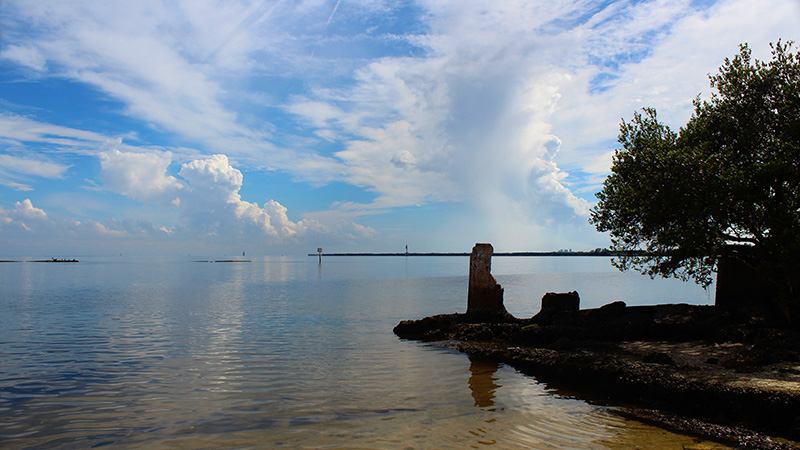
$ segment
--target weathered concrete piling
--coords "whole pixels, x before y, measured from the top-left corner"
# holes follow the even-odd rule
[[[474,313],[479,311],[507,313],[503,303],[503,289],[496,281],[491,272],[491,259],[493,252],[493,248],[491,244],[487,243],[476,243],[471,252],[470,261],[469,281],[468,292],[467,313]]]

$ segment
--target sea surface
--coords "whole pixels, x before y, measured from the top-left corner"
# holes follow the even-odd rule
[[[507,367],[482,361],[430,344],[398,339],[391,330],[401,320],[466,310],[468,257],[326,257],[251,257],[249,262],[206,262],[230,257],[147,258],[121,257],[81,258],[79,263],[0,263],[0,448],[292,448],[430,449],[509,448],[681,449],[698,440],[618,416],[614,404],[556,389]],[[632,305],[666,302],[713,304],[713,294],[695,285],[616,271],[604,257],[495,257],[492,271],[505,290],[506,307],[519,318],[535,315],[544,292],[578,290],[585,309],[621,299]]]

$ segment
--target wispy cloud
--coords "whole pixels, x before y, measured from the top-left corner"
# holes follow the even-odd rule
[[[0,229],[10,244],[23,235],[29,239],[81,236],[92,242],[105,239],[153,239],[155,243],[168,236],[178,242],[189,242],[215,236],[215,241],[224,242],[240,239],[253,239],[261,244],[284,245],[298,242],[301,237],[318,237],[329,241],[371,238],[377,235],[376,231],[343,217],[332,217],[328,220],[304,219],[293,221],[288,218],[288,209],[274,200],[266,201],[263,206],[241,199],[239,192],[243,183],[243,174],[232,166],[225,155],[217,154],[207,158],[190,158],[196,151],[189,149],[177,149],[185,162],[173,161],[173,152],[127,144],[120,139],[72,128],[41,123],[20,116],[0,114],[0,127],[9,146],[21,153],[31,146],[46,145],[54,154],[74,154],[96,157],[100,162],[102,185],[92,188],[118,193],[143,204],[151,204],[177,212],[181,220],[170,224],[169,214],[162,215],[167,221],[160,224],[127,218],[100,223],[92,220],[52,219],[40,208],[34,207],[30,199],[17,202],[14,209],[0,212]],[[13,181],[31,178],[63,178],[70,166],[46,160],[42,155],[26,157],[0,153],[0,183],[19,191],[32,191],[32,185]],[[180,164],[179,178],[168,173],[171,164]]]
[[[24,175],[30,175],[47,178],[62,178],[69,166],[52,162],[47,160],[28,158],[4,154],[0,154],[0,171],[14,173]]]
[[[335,14],[338,9],[341,2],[341,0],[336,0],[336,2],[325,24],[325,30],[329,26]]]
[[[0,135],[7,145],[13,147],[24,147],[25,143],[45,144],[54,148],[67,149],[71,152],[80,154],[90,152],[99,145],[111,141],[108,137],[99,133],[46,123],[10,113],[0,113]]]
[[[0,58],[8,59],[38,72],[44,70],[46,65],[46,59],[36,48],[28,46],[18,45],[10,45],[0,52]]]
[[[63,178],[70,166],[51,161],[42,156],[19,156],[11,154],[0,154],[0,184],[7,186],[17,191],[32,191],[33,188],[30,183],[32,178],[58,179]]]
[[[58,179],[73,170],[54,155],[72,154],[99,158],[104,189],[181,214],[185,224],[160,224],[151,232],[206,222],[210,231],[221,224],[250,226],[280,240],[315,232],[354,232],[353,218],[422,205],[458,204],[472,217],[488,217],[495,237],[531,230],[525,245],[532,245],[551,229],[573,227],[588,240],[596,239],[586,220],[592,192],[608,170],[620,119],[645,106],[654,106],[668,123],[678,126],[689,117],[693,97],[708,90],[706,77],[745,40],[763,57],[769,41],[795,38],[800,9],[796,0],[721,0],[703,3],[690,0],[594,0],[507,2],[484,0],[419,0],[411,2],[318,0],[165,2],[158,0],[124,2],[40,0],[4,2],[2,60],[33,79],[52,78],[86,86],[114,101],[104,115],[125,118],[158,136],[154,142],[119,141],[135,131],[121,124],[117,134],[70,127],[49,118],[0,113],[0,135],[5,145],[0,183],[18,190],[36,189],[35,177]],[[317,187],[338,181],[369,195],[333,199],[329,211],[316,211],[296,220],[281,204],[240,199],[235,166],[244,170],[282,172],[294,182]],[[123,227],[121,221],[104,223],[105,229],[135,234],[148,227]],[[313,216],[346,218],[341,226],[310,220]],[[204,215],[213,204],[224,216]],[[201,204],[201,191],[217,200]],[[22,155],[35,148],[37,157]]]

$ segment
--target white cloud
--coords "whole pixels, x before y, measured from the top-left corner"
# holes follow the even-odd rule
[[[585,217],[587,206],[561,183],[564,175],[553,161],[553,138],[548,121],[558,99],[557,88],[547,70],[548,39],[531,40],[531,30],[558,16],[559,9],[531,3],[439,2],[422,2],[429,14],[431,33],[415,41],[427,51],[423,57],[388,57],[373,61],[356,72],[356,86],[346,90],[319,89],[315,98],[297,98],[289,110],[305,118],[310,124],[343,136],[353,136],[336,156],[345,163],[344,180],[374,191],[380,195],[368,208],[403,206],[451,200],[474,202],[481,212],[494,212],[500,196],[522,205],[526,212],[543,223],[555,217],[562,219]]]
[[[233,203],[239,200],[238,192],[242,184],[243,177],[241,172],[230,165],[226,155],[218,154],[205,159],[193,161],[182,165],[179,175],[190,183],[193,192],[211,204],[219,204]]]
[[[155,236],[173,235],[178,240],[194,235],[229,233],[236,236],[243,236],[254,232],[272,243],[296,242],[307,235],[324,235],[327,240],[345,239],[354,234],[375,234],[373,230],[349,221],[326,224],[310,219],[295,222],[289,220],[286,208],[271,199],[261,207],[254,203],[241,200],[239,193],[243,179],[241,172],[230,165],[225,154],[193,160],[183,165],[179,173],[183,180],[169,174],[168,169],[172,161],[173,153],[123,144],[121,138],[111,138],[97,133],[39,122],[11,114],[0,114],[0,133],[16,151],[25,151],[27,146],[46,145],[56,151],[84,155],[96,155],[100,161],[104,188],[146,204],[153,204],[178,211],[187,221],[177,231],[174,227],[101,224],[95,221],[49,222],[46,226],[50,236],[60,236],[67,226],[73,228],[79,224],[83,233],[113,237],[150,235]],[[0,183],[20,191],[29,191],[33,189],[30,185],[2,178],[9,177],[37,176],[51,178],[63,178],[70,166],[51,162],[39,156],[34,158],[0,154]],[[328,164],[324,158],[309,158],[300,162],[307,167],[307,173],[326,172]],[[28,234],[36,232],[26,223],[5,215],[3,220],[25,229]],[[33,209],[30,200],[25,200],[15,211],[15,217],[21,217],[19,208],[27,208],[29,215],[42,209]],[[184,158],[197,153],[194,149],[178,149]]]
[[[254,203],[242,200],[239,191],[242,185],[243,177],[239,170],[231,166],[226,155],[218,154],[205,159],[197,160],[182,165],[179,175],[188,182],[189,190],[181,196],[180,207],[182,214],[190,219],[194,225],[203,227],[207,233],[212,234],[241,232],[241,227],[251,227],[257,229],[264,236],[275,240],[290,239],[303,234],[307,228],[305,221],[293,222],[287,218],[287,208],[271,199],[261,207]]]
[[[416,159],[411,151],[405,150],[401,150],[394,155],[391,160],[392,164],[399,168],[404,169],[412,167],[416,164]]]
[[[44,123],[19,115],[0,114],[0,135],[11,147],[100,156],[105,187],[142,202],[165,206],[186,222],[158,224],[178,236],[182,226],[201,227],[206,234],[255,232],[277,242],[320,233],[358,233],[351,219],[339,222],[295,218],[274,200],[254,202],[241,199],[242,175],[226,158],[250,169],[280,170],[316,187],[338,180],[370,192],[374,201],[340,199],[332,205],[349,218],[415,205],[457,202],[473,207],[472,216],[489,217],[497,223],[496,235],[530,228],[538,240],[546,228],[570,223],[586,225],[587,199],[608,170],[620,119],[645,106],[654,106],[671,126],[686,123],[694,96],[708,90],[707,77],[746,40],[763,59],[767,41],[795,39],[800,7],[795,0],[721,0],[701,9],[692,0],[520,2],[481,0],[421,0],[414,2],[415,17],[396,17],[395,3],[366,0],[359,2],[261,2],[206,0],[167,2],[152,0],[113,4],[96,0],[78,1],[9,1],[0,57],[46,76],[82,83],[123,104],[119,111],[186,147],[135,147],[112,136]],[[4,185],[22,191],[35,186],[23,176],[63,177],[68,167],[47,158],[6,156]],[[132,235],[148,228],[119,223],[103,225]],[[394,34],[401,21],[415,23],[405,34]],[[170,163],[183,164],[178,175],[169,175]]]
[[[242,200],[239,192],[243,182],[243,173],[231,165],[226,155],[218,154],[182,164],[178,174],[181,180],[166,173],[171,160],[170,153],[129,153],[113,150],[100,155],[105,187],[140,202],[156,204],[177,210],[184,221],[177,230],[170,229],[168,235],[192,235],[198,233],[202,236],[235,237],[249,236],[274,244],[283,244],[294,242],[310,233],[327,235],[330,239],[335,234],[346,239],[352,233],[375,233],[371,229],[352,223],[347,228],[338,220],[333,228],[313,219],[295,221],[289,220],[287,208],[273,200],[268,200],[261,208],[255,203]]]
[[[56,179],[63,178],[70,166],[57,163],[38,157],[23,157],[7,154],[0,154],[0,184],[7,186],[17,191],[32,191],[33,187],[29,184],[31,176],[36,177]],[[26,183],[19,182],[24,180]]]
[[[288,62],[285,44],[297,41],[281,30],[289,26],[285,19],[309,6],[210,0],[180,3],[146,0],[123,4],[89,1],[64,3],[56,0],[44,0],[39,2],[8,2],[20,24],[34,24],[44,32],[24,35],[27,48],[45,58],[50,75],[87,84],[124,104],[123,113],[151,124],[158,129],[177,134],[194,144],[198,144],[213,152],[224,152],[257,160],[258,165],[270,168],[303,168],[322,158],[304,151],[292,151],[278,147],[272,141],[273,126],[260,117],[249,116],[245,119],[234,107],[236,102],[252,97],[242,90],[239,80],[249,78],[251,70],[272,71],[273,63]],[[9,33],[15,33],[17,23],[9,23]],[[5,51],[14,54],[20,52],[9,46]]]
[[[60,164],[45,160],[20,157],[6,154],[0,154],[0,173],[5,172],[9,172],[26,175],[30,175],[47,178],[63,178],[65,173],[70,166]]]
[[[590,61],[598,61],[597,65],[585,65],[568,70],[559,88],[561,98],[553,118],[554,132],[562,137],[564,144],[557,160],[569,170],[576,169],[590,174],[586,180],[589,190],[596,190],[609,169],[621,118],[629,121],[641,107],[656,107],[660,119],[676,129],[687,122],[693,109],[692,102],[699,94],[708,99],[710,91],[707,75],[716,73],[725,58],[734,56],[738,51],[738,44],[748,42],[758,58],[769,59],[769,42],[794,38],[800,14],[800,3],[793,0],[767,0],[757,4],[744,0],[722,0],[702,11],[694,10],[688,1],[643,2],[635,7],[636,12],[628,16],[621,15],[611,22],[603,22],[576,30],[576,38],[591,35],[593,39],[577,40],[576,44]],[[608,76],[603,90],[593,90],[593,82],[601,73]]]
[[[15,182],[11,181],[0,181],[0,184],[2,184],[11,188],[17,191],[31,191],[34,189],[29,185]]]
[[[698,10],[690,0],[600,3],[586,2],[420,1],[428,33],[410,38],[425,54],[374,59],[356,71],[354,86],[344,89],[320,88],[303,97],[296,97],[288,110],[303,118],[323,136],[342,136],[346,148],[335,155],[345,163],[341,178],[379,194],[369,206],[343,202],[341,207],[368,209],[457,200],[474,204],[479,215],[492,217],[498,224],[497,236],[515,228],[572,224],[590,233],[586,220],[590,205],[588,199],[607,173],[620,118],[627,117],[643,106],[657,106],[669,123],[686,121],[695,95],[707,89],[706,73],[714,72],[724,57],[736,53],[740,41],[755,41],[762,50],[769,40],[791,39],[798,17],[798,3],[787,0],[771,0],[768,6],[741,0],[723,0],[706,10]]]
[[[27,219],[42,220],[47,218],[46,213],[41,209],[34,207],[29,199],[25,199],[21,202],[16,202],[14,212],[13,210],[12,215],[22,219]]]
[[[10,45],[0,53],[0,57],[8,59],[26,67],[39,71],[45,70],[46,60],[36,48],[28,46],[14,45]]]
[[[85,154],[94,154],[104,145],[111,141],[108,137],[98,133],[50,124],[6,112],[0,112],[0,136],[9,144],[20,147],[24,147],[23,143],[30,143],[41,144],[58,148],[68,149],[70,153]]]
[[[125,153],[113,149],[99,154],[105,187],[112,190],[144,203],[152,203],[167,205],[175,202],[179,193],[185,186],[174,177],[165,173],[171,161],[171,155],[167,153]]]
[[[73,253],[77,250],[84,252],[94,249],[106,251],[109,244],[124,243],[134,249],[143,250],[146,245],[157,245],[158,236],[151,234],[131,231],[124,225],[112,219],[105,224],[92,220],[79,221],[71,218],[62,219],[48,215],[43,209],[34,206],[29,198],[17,203],[11,211],[0,208],[0,242],[5,254],[36,255],[53,255],[61,253]]]

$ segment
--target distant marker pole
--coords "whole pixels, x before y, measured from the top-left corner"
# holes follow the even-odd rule
[[[317,250],[319,258],[319,264],[321,264],[321,260],[322,248],[318,248]]]

